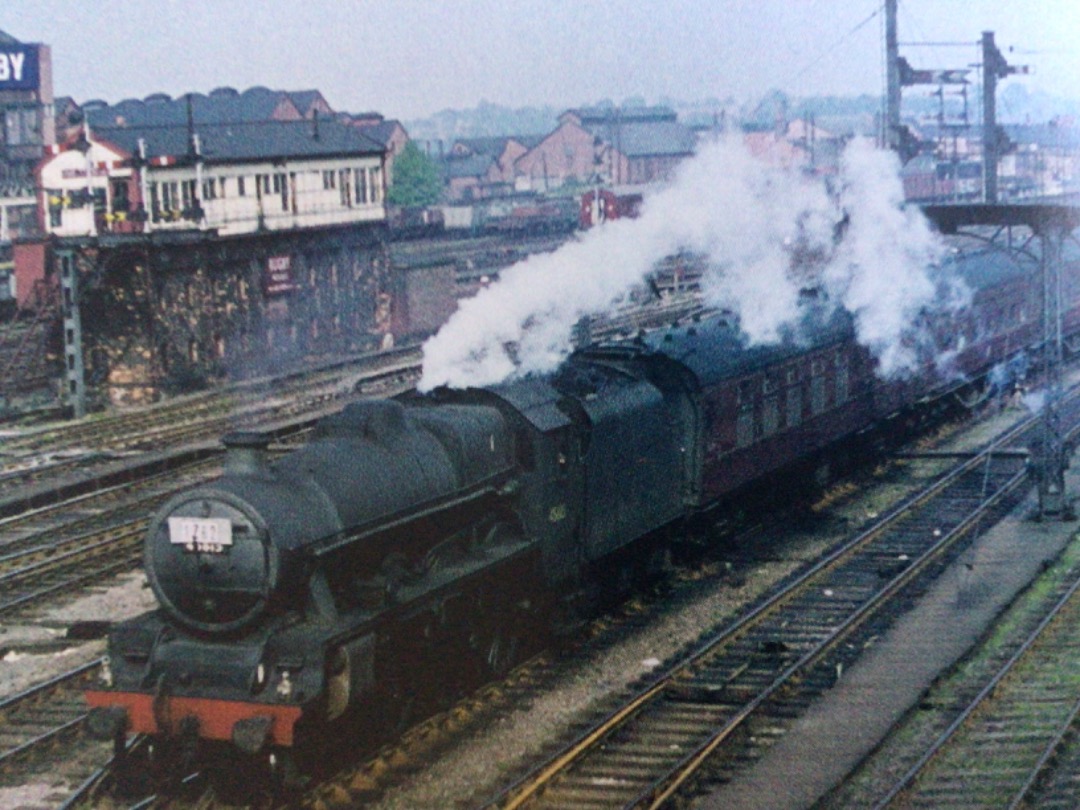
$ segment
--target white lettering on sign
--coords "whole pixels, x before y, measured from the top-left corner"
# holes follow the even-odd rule
[[[267,258],[267,268],[264,277],[264,290],[267,295],[276,295],[290,292],[298,288],[294,282],[291,270],[291,256],[272,256]]]
[[[233,544],[231,520],[223,518],[168,517],[168,523],[171,544],[183,546],[186,551],[204,553],[223,553]]]
[[[0,81],[22,81],[24,62],[25,64],[25,53],[0,53]]]

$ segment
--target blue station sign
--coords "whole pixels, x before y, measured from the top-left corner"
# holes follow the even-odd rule
[[[31,44],[0,44],[0,91],[7,90],[39,90],[40,81],[39,46]]]

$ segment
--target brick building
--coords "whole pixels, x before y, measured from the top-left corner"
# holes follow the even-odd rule
[[[384,148],[386,184],[388,188],[393,183],[393,168],[395,160],[400,154],[409,140],[408,133],[398,120],[388,119],[377,113],[352,114],[348,113],[337,113],[337,120],[360,129],[365,136],[380,144]]]
[[[272,121],[220,124],[89,127],[42,162],[37,171],[42,232],[59,236],[198,230],[225,236],[265,231],[340,225],[384,220],[384,147],[364,135],[362,130],[333,121]]]
[[[548,191],[568,183],[590,183],[598,179],[605,184],[614,186],[643,185],[668,179],[679,162],[693,154],[696,140],[692,130],[678,122],[676,112],[664,107],[641,107],[637,108],[585,108],[568,110],[560,116],[558,127],[515,161],[515,173],[518,190]]]
[[[515,189],[518,159],[541,142],[542,136],[509,136],[460,139],[454,142],[443,162],[448,201],[456,201],[481,199],[507,194]]]
[[[257,88],[241,93],[223,87],[210,94],[171,99],[161,94],[118,104],[65,105],[69,136],[36,167],[42,236],[16,244],[17,290],[24,305],[56,307],[57,322],[45,332],[59,337],[59,347],[42,337],[43,352],[56,355],[65,397],[79,413],[98,405],[142,402],[223,379],[276,370],[309,357],[361,351],[385,345],[404,321],[393,309],[394,296],[411,303],[416,323],[447,315],[427,311],[398,288],[421,273],[392,272],[385,237],[386,146],[369,134],[392,139],[398,135],[396,122],[369,121],[363,126],[340,120],[317,91],[281,92]],[[11,369],[0,385],[7,393],[19,383]]]
[[[23,43],[0,30],[0,313],[9,305],[15,294],[14,265],[12,259],[12,243],[14,239],[33,233],[36,223],[36,199],[33,186],[33,169],[49,146],[55,143],[51,51],[48,45],[37,43]]]

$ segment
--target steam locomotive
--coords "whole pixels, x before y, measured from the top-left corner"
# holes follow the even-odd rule
[[[230,434],[222,478],[174,497],[152,520],[145,543],[145,569],[160,608],[114,627],[100,684],[87,692],[91,726],[101,737],[150,734],[162,745],[188,743],[273,758],[300,751],[336,727],[348,727],[354,739],[399,719],[417,694],[504,673],[541,629],[571,624],[588,610],[598,590],[652,571],[679,530],[766,476],[817,459],[831,446],[919,403],[957,396],[974,402],[988,385],[1012,386],[1006,368],[1020,374],[1041,340],[1040,289],[1033,268],[988,249],[958,253],[951,263],[974,292],[965,312],[923,324],[951,359],[951,379],[927,369],[894,381],[877,378],[874,357],[856,341],[853,317],[807,293],[802,321],[775,345],[749,345],[735,322],[720,313],[620,342],[579,350],[554,374],[487,387],[354,403],[319,424],[307,446],[272,460],[262,433]],[[1066,334],[1080,333],[1076,273],[1069,265]]]

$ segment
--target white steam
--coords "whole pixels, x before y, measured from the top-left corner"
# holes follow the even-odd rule
[[[660,260],[681,250],[705,256],[707,264],[702,284],[706,303],[735,311],[751,341],[775,341],[781,328],[797,319],[800,288],[822,285],[829,300],[847,307],[855,317],[858,336],[878,357],[882,373],[892,375],[913,368],[916,360],[910,331],[920,310],[931,306],[937,293],[927,271],[941,253],[935,237],[917,211],[903,208],[895,156],[856,140],[845,151],[838,185],[831,196],[821,179],[768,165],[750,155],[739,139],[729,138],[704,146],[693,160],[685,162],[672,184],[647,198],[638,219],[615,221],[594,229],[554,253],[533,255],[503,272],[499,281],[461,304],[459,310],[424,347],[424,369],[419,389],[492,384],[529,373],[553,371],[571,350],[572,327],[583,317],[610,311],[638,287]],[[845,234],[838,244],[833,237],[842,212],[846,212]],[[792,261],[795,255],[817,257],[816,263]],[[812,263],[814,278],[805,277]]]

